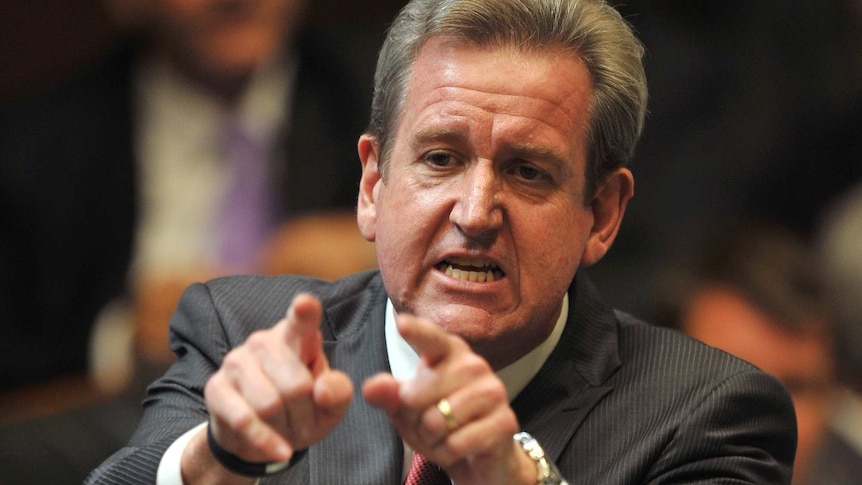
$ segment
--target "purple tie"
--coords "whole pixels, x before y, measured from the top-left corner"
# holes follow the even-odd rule
[[[442,469],[433,463],[429,461],[421,454],[415,453],[412,460],[410,469],[406,478],[405,485],[451,485],[452,482]]]
[[[221,210],[218,227],[220,264],[231,271],[253,271],[260,255],[261,248],[270,232],[272,209],[267,176],[267,153],[263,143],[239,123],[234,123],[227,128],[225,136],[225,154],[231,166],[229,182]]]

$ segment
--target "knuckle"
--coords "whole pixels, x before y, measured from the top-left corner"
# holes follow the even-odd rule
[[[213,398],[218,394],[220,394],[220,389],[226,384],[224,374],[220,372],[215,372],[207,381],[204,387],[204,395],[205,399],[209,400]]]
[[[496,429],[499,429],[502,436],[507,439],[519,431],[519,427],[517,417],[512,409],[508,407],[503,408],[501,413],[498,413],[498,416],[496,420]]]
[[[420,419],[420,425],[423,430],[433,431],[437,428],[437,424],[441,422],[441,416],[439,412],[436,408],[430,408],[421,414]]]
[[[462,353],[472,353],[472,349],[468,343],[461,337],[457,335],[453,334],[448,334],[447,337],[450,343],[450,347],[455,350]]]
[[[454,458],[470,455],[474,448],[474,444],[472,441],[465,439],[453,439],[450,437],[446,439],[444,448],[448,456]]]
[[[299,375],[287,381],[280,390],[280,392],[284,399],[288,401],[294,401],[300,399],[307,398],[311,396],[313,389],[313,383],[309,375]]]
[[[247,410],[239,410],[224,418],[228,428],[240,435],[248,438],[253,430],[256,419],[256,415],[249,409]]]
[[[263,399],[255,406],[254,410],[261,419],[267,422],[272,421],[284,412],[283,402],[278,395],[272,395]]]
[[[245,342],[249,349],[253,351],[259,351],[267,349],[271,340],[268,335],[266,331],[262,330],[257,331],[249,335]]]
[[[511,440],[513,435],[519,431],[519,428],[516,419],[505,419],[501,424],[500,428],[503,433],[503,437],[507,440]]]
[[[489,399],[496,402],[508,402],[508,395],[504,383],[494,376],[489,375],[488,378],[482,379],[477,384],[479,387],[481,393]]]
[[[308,443],[312,441],[314,436],[314,431],[311,427],[307,426],[307,423],[303,423],[303,424],[295,427],[294,432],[299,442],[304,443]]]
[[[226,354],[222,363],[221,368],[227,372],[232,373],[244,367],[244,363],[245,361],[243,353],[239,348]]]
[[[248,443],[254,448],[261,450],[265,449],[269,439],[268,427],[257,425],[253,425],[246,428],[245,436]]]
[[[460,372],[467,374],[465,375],[477,376],[491,373],[491,367],[484,359],[477,354],[471,352],[464,357],[461,361],[460,368]]]

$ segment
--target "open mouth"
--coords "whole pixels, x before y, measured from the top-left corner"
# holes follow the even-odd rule
[[[496,280],[502,279],[505,275],[501,269],[496,265],[489,261],[477,258],[470,258],[454,257],[442,261],[434,267],[440,271],[451,277],[465,281],[478,282],[492,282]]]

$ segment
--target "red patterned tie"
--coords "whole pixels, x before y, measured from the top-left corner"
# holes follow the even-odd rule
[[[404,485],[451,485],[451,481],[442,469],[435,464],[429,461],[422,454],[415,453],[412,460],[411,466]]]

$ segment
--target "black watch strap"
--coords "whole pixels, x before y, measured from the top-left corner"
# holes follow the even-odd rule
[[[290,461],[276,462],[248,462],[229,452],[220,446],[215,439],[212,430],[212,426],[207,424],[207,440],[209,448],[213,455],[220,464],[233,473],[254,478],[270,475],[281,471],[289,465]]]

